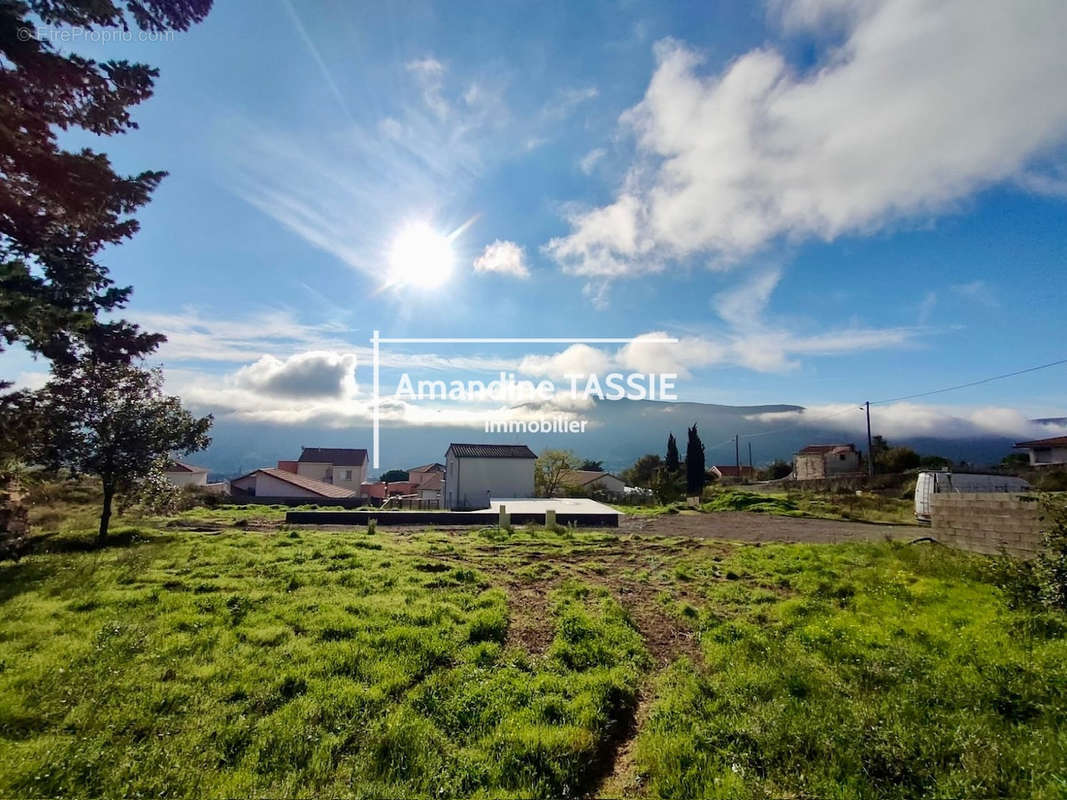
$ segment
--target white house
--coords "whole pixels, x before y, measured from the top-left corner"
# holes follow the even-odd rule
[[[1030,466],[1062,465],[1067,463],[1067,436],[1060,436],[1045,439],[1020,442],[1015,444],[1015,448],[1028,450]]]
[[[362,483],[366,482],[368,461],[366,449],[303,447],[300,458],[295,463],[296,474],[358,492]],[[285,469],[294,462],[288,462]]]
[[[621,497],[625,491],[625,482],[609,472],[588,470],[570,470],[563,473],[560,481],[561,487],[579,490],[585,492],[599,491],[607,494]]]
[[[231,494],[235,497],[248,496],[253,497],[322,499],[346,498],[358,496],[354,491],[282,469],[270,468],[262,468],[230,481]]]
[[[446,452],[444,498],[446,508],[457,510],[489,508],[491,498],[534,498],[534,469],[536,455],[525,445],[477,444],[452,443]]]
[[[208,480],[208,469],[187,464],[173,460],[171,460],[166,467],[165,474],[166,479],[173,485],[178,487],[193,486],[207,486]]]
[[[854,474],[860,472],[862,467],[859,453],[853,444],[831,444],[809,445],[797,452],[794,459],[794,475],[797,480],[807,480],[831,478],[836,476]]]

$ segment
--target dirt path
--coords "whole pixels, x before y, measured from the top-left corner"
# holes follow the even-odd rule
[[[927,530],[919,526],[878,524],[801,518],[742,512],[719,512],[715,513],[682,513],[651,518],[634,516],[624,518],[620,525],[620,532],[662,536],[704,538],[728,541],[755,542],[839,543],[853,541],[880,541],[888,538],[910,540],[926,535]]]

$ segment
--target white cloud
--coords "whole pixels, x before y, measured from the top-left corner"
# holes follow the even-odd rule
[[[415,78],[422,90],[424,102],[435,115],[442,119],[448,116],[451,111],[450,105],[444,98],[442,92],[444,81],[445,68],[441,62],[431,56],[406,62],[405,67]]]
[[[1018,440],[1049,437],[1067,434],[1067,425],[1051,425],[1034,423],[1017,409],[998,407],[938,406],[902,402],[871,407],[873,431],[891,440],[895,438],[928,437],[955,439],[1001,436]],[[767,424],[792,424],[821,429],[835,429],[857,437],[865,436],[865,417],[857,404],[828,404],[808,407],[800,412],[785,412],[750,416],[751,420]]]
[[[298,322],[292,313],[284,310],[267,310],[240,317],[206,314],[194,309],[186,309],[181,312],[142,312],[134,315],[134,321],[147,330],[161,332],[168,337],[155,356],[165,363],[176,361],[244,362],[269,352],[284,355],[315,349],[347,349],[343,336],[347,331],[345,326],[330,323],[306,324]]]
[[[597,97],[599,93],[595,87],[575,87],[558,91],[555,96],[542,110],[542,117],[550,121],[557,121],[566,117],[583,104]]]
[[[931,290],[925,294],[918,307],[917,320],[920,325],[925,325],[930,319],[935,309],[938,299],[938,295],[936,291]]]
[[[356,381],[357,358],[355,354],[326,351],[312,351],[291,356],[283,361],[272,355],[265,355],[252,364],[239,369],[233,376],[234,383],[238,386],[269,395],[288,398],[350,398],[358,393]]]
[[[520,278],[526,278],[530,275],[526,262],[525,253],[519,245],[512,241],[496,240],[485,248],[482,254],[474,262],[475,272],[493,272],[505,274]]]
[[[1025,190],[1052,197],[1067,198],[1067,163],[1057,163],[1044,171],[1030,170],[1019,176],[1018,183]]]
[[[209,362],[248,364],[265,355],[281,360],[315,351],[333,351],[353,354],[364,364],[370,363],[373,351],[368,344],[353,344],[350,327],[335,323],[304,324],[297,321],[291,312],[280,310],[263,311],[240,317],[228,318],[189,308],[179,313],[139,313],[132,318],[147,330],[163,332],[169,338],[151,360],[163,362],[170,372],[172,363]],[[380,352],[381,367],[421,371],[467,371],[495,373],[517,369],[519,361],[514,358],[475,354],[407,353],[388,348]]]
[[[721,344],[697,337],[682,337],[675,343],[658,341],[670,337],[665,331],[655,331],[640,335],[620,349],[617,355],[618,364],[628,370],[643,373],[674,373],[686,378],[692,368],[722,363],[726,357],[726,348]]]
[[[664,268],[663,261],[651,256],[655,243],[648,235],[647,227],[643,219],[642,200],[637,194],[623,193],[611,204],[601,208],[571,213],[568,218],[574,230],[566,237],[551,239],[544,250],[572,274],[612,278],[625,276],[638,272],[658,272]]]
[[[770,269],[757,274],[749,280],[737,284],[731,289],[721,292],[713,299],[712,304],[720,317],[734,327],[740,329],[751,329],[761,326],[761,316],[781,278],[781,271],[777,269]]]
[[[227,119],[217,132],[217,168],[227,188],[307,242],[370,277],[381,280],[390,241],[406,219],[421,218],[430,223],[444,225],[442,210],[457,196],[472,188],[490,163],[515,156],[522,149],[521,138],[532,133],[514,120],[504,99],[502,79],[492,78],[461,82],[432,57],[407,63],[410,86],[384,101],[377,117],[353,124],[323,110],[321,118],[305,120],[298,133],[273,123],[239,117]]]
[[[610,369],[613,363],[612,358],[603,351],[585,344],[573,344],[563,351],[551,356],[534,355],[523,358],[519,365],[519,371],[525,375],[561,378],[567,374],[600,374]]]
[[[777,48],[766,46],[743,54],[718,75],[703,73],[701,55],[676,41],[661,42],[656,49],[658,64],[643,100],[622,118],[637,135],[638,159],[614,203],[570,216],[571,233],[550,241],[545,249],[570,273],[614,278],[660,270],[664,260],[701,255],[730,259],[750,253],[779,237],[832,239],[847,233],[868,233],[890,224],[952,211],[962,200],[995,183],[1033,175],[1034,162],[1067,138],[1067,57],[1062,43],[1067,37],[1067,4],[1054,0],[1014,3],[991,0],[866,2],[856,6],[833,0],[777,3],[786,32],[835,24],[841,29],[840,43],[826,49],[822,62],[809,72],[797,73]]]
[[[956,284],[951,287],[953,292],[971,302],[991,308],[999,307],[1000,303],[995,291],[983,280],[976,280],[971,282]]]
[[[252,364],[226,374],[212,374],[197,370],[170,369],[166,371],[167,390],[182,397],[184,403],[199,413],[210,412],[220,418],[285,425],[317,425],[340,427],[369,423],[374,414],[368,393],[357,394],[353,375],[348,368],[356,363],[350,354],[328,353],[306,353],[283,360],[267,356]],[[382,423],[421,426],[445,425],[484,428],[485,421],[534,420],[549,414],[570,419],[593,405],[590,399],[564,396],[516,404],[509,398],[507,404],[488,398],[476,398],[462,403],[443,403],[430,401],[408,402],[393,395],[391,386],[384,386],[379,408]]]
[[[591,174],[599,162],[606,156],[607,152],[605,148],[598,147],[591,150],[582,157],[579,162],[579,167],[581,171],[587,175]]]

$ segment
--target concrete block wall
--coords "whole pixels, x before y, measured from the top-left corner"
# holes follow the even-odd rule
[[[996,555],[1005,552],[1015,557],[1033,558],[1041,548],[1041,508],[1035,497],[1013,493],[937,493],[932,497],[931,536],[940,543],[963,550],[990,555]]]

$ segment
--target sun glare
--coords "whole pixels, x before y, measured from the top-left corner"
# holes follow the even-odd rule
[[[445,282],[453,270],[453,255],[450,237],[439,233],[423,222],[409,224],[395,237],[389,253],[389,283],[393,285],[403,285],[419,287],[436,287]]]

